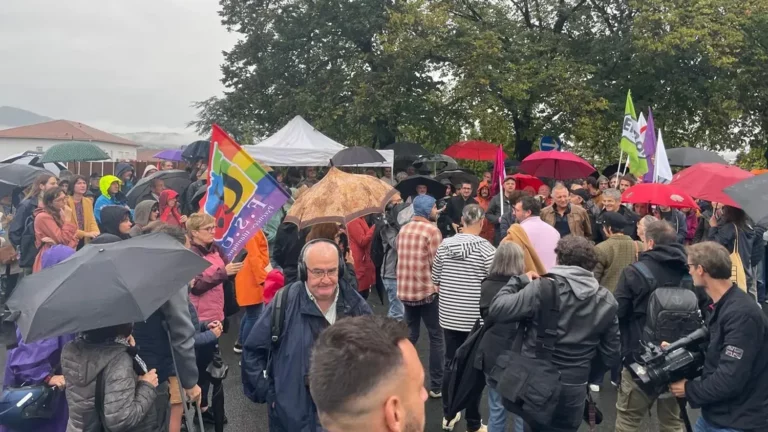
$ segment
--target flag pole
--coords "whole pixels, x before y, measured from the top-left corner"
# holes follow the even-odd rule
[[[623,150],[620,150],[620,155],[619,162],[616,173],[616,180],[618,184],[619,178],[619,173],[621,170],[621,165],[623,157]]]
[[[499,189],[500,207],[501,211],[499,216],[503,217],[504,213],[503,214],[504,198],[503,179],[500,175],[499,181],[499,185],[500,191]]]

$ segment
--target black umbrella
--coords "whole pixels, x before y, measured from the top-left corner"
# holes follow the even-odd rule
[[[667,157],[670,165],[675,166],[687,167],[699,163],[718,163],[727,165],[728,163],[723,157],[714,152],[692,147],[685,147],[681,148],[674,148],[666,150]]]
[[[129,207],[134,208],[144,195],[150,194],[151,181],[158,178],[164,181],[166,189],[171,189],[175,191],[180,195],[184,192],[191,182],[189,178],[189,174],[183,170],[165,170],[158,171],[142,179],[128,192],[127,197]]]
[[[386,162],[386,159],[378,152],[374,149],[369,147],[360,147],[356,146],[346,148],[340,151],[333,156],[331,160],[333,166],[349,166],[366,164],[371,163],[377,163]]]
[[[65,261],[22,279],[7,303],[10,310],[18,313],[17,324],[26,342],[132,322],[144,321],[192,279],[210,266],[209,262],[188,250],[176,240],[164,233],[155,233],[109,244],[89,244]]]
[[[448,156],[440,154],[435,154],[433,155],[425,156],[414,161],[413,166],[417,169],[428,168],[435,172],[443,170],[449,170],[458,169],[458,163],[452,158]]]
[[[407,142],[397,142],[385,147],[385,150],[394,150],[395,160],[414,160],[426,155],[430,155],[431,153],[419,144],[411,142]]]
[[[454,170],[448,170],[440,172],[435,178],[435,180],[440,181],[446,179],[450,181],[452,185],[456,186],[461,184],[467,182],[471,183],[474,191],[476,191],[479,185],[479,178],[473,174],[460,169]]]
[[[617,163],[618,164],[613,164],[608,166],[602,171],[602,175],[606,177],[610,178],[616,175],[616,174],[619,170],[619,164]]]
[[[0,163],[11,163],[25,165],[29,165],[45,169],[58,176],[61,170],[67,170],[67,167],[61,163],[46,163],[44,164],[39,162],[43,155],[42,152],[25,151],[25,152],[10,156],[0,161]]]
[[[195,141],[187,146],[182,153],[182,158],[190,162],[195,162],[199,160],[207,161],[209,157],[210,145],[210,140],[199,140]]]
[[[427,186],[427,194],[432,196],[437,199],[439,199],[445,196],[446,186],[437,181],[426,176],[419,175],[415,175],[407,178],[398,183],[395,187],[400,193],[402,198],[405,199],[409,197],[417,195],[417,188],[419,185],[423,185]]]
[[[768,174],[761,175],[748,178],[724,189],[723,191],[738,204],[753,221],[759,222],[768,217],[768,178]]]
[[[35,166],[10,163],[2,163],[0,166],[0,181],[22,188],[30,185],[34,182],[35,178],[41,174],[54,174],[49,171]]]

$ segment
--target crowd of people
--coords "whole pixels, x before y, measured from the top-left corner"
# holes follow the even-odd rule
[[[152,232],[165,232],[211,264],[145,321],[26,343],[17,332],[17,343],[9,349],[4,386],[45,383],[63,390],[67,399],[52,418],[37,422],[34,430],[64,431],[121,430],[181,431],[184,401],[198,401],[205,419],[220,432],[226,423],[223,383],[227,367],[221,359],[221,348],[241,355],[243,393],[254,402],[267,405],[270,432],[349,432],[363,430],[412,432],[424,430],[426,398],[443,399],[442,430],[452,431],[463,418],[468,431],[506,432],[509,419],[515,431],[576,431],[590,408],[588,394],[601,391],[605,375],[618,390],[615,431],[637,431],[655,402],[662,431],[683,431],[685,416],[678,397],[703,410],[695,431],[768,431],[768,324],[760,306],[765,303],[764,229],[735,207],[700,201],[698,210],[622,203],[621,193],[638,182],[632,175],[560,181],[543,179],[537,190],[508,175],[494,194],[490,172],[477,183],[446,184],[444,196],[432,196],[424,184],[410,196],[394,195],[383,213],[359,217],[345,226],[326,222],[303,229],[283,221],[292,204],[288,202],[247,242],[240,259],[228,260],[214,243],[215,218],[200,212],[189,200],[206,182],[203,163],[190,168],[192,184],[185,191],[172,191],[158,179],[132,209],[127,205],[126,192],[137,183],[132,166],[120,163],[115,176],[39,176],[13,211],[7,240],[20,251],[19,260],[6,275],[5,294],[10,295],[19,278],[62,262],[86,244],[118,242]],[[638,385],[629,368],[647,344],[668,344],[703,326],[710,329],[701,378],[674,382],[657,395]],[[483,331],[470,363],[484,377],[460,411],[452,405],[450,376],[456,373],[454,360],[482,327]],[[318,169],[291,169],[271,175],[297,200],[321,178]],[[558,395],[542,411],[508,398],[511,387],[527,401],[541,397],[549,371],[557,376]],[[387,317],[375,317],[367,301],[372,292],[388,297]],[[428,364],[422,366],[415,348],[423,323],[429,340]],[[411,168],[394,176],[387,167],[381,179],[394,185],[415,173]],[[223,332],[238,331],[236,345],[222,348],[218,341]],[[480,401],[487,388],[490,417],[482,420]],[[243,308],[239,329],[229,329],[230,317]],[[746,279],[742,284],[733,279],[735,261]],[[540,359],[547,368],[538,370],[525,359]]]

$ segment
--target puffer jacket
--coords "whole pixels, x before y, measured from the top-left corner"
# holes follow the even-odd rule
[[[229,278],[225,269],[226,263],[217,246],[213,244],[206,248],[197,244],[193,244],[191,250],[211,263],[212,265],[194,279],[190,292],[190,300],[195,308],[201,321],[223,321],[225,317],[224,314],[224,294],[223,283]]]
[[[552,362],[560,371],[563,383],[577,385],[587,383],[590,372],[590,365],[599,367],[604,372],[620,363],[620,352],[619,325],[616,313],[618,305],[612,294],[605,287],[600,287],[592,272],[579,267],[558,265],[550,269],[549,276],[555,280],[560,302],[560,311],[558,321],[557,338],[552,356]],[[530,323],[537,315],[540,306],[541,279],[535,280],[518,292],[518,283],[513,279],[500,291],[491,304],[489,311],[490,318],[498,323]],[[527,325],[521,354],[528,356],[535,356],[537,332],[536,325]]]
[[[65,345],[61,355],[62,370],[67,383],[66,397],[69,408],[69,417],[67,432],[101,432],[103,429],[101,420],[95,408],[97,374],[103,371],[105,389],[103,414],[105,422],[104,426],[111,432],[148,432],[157,430],[156,410],[152,408],[156,397],[156,390],[152,385],[139,380],[133,366],[133,360],[126,346],[116,343],[99,344],[78,340]]]

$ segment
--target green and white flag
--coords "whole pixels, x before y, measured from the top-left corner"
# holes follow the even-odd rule
[[[627,96],[625,108],[625,114],[622,129],[622,137],[620,143],[621,150],[628,155],[629,165],[629,172],[636,176],[641,176],[648,172],[648,168],[646,158],[643,142],[640,136],[640,132],[636,114],[631,97],[631,91],[629,91]]]

